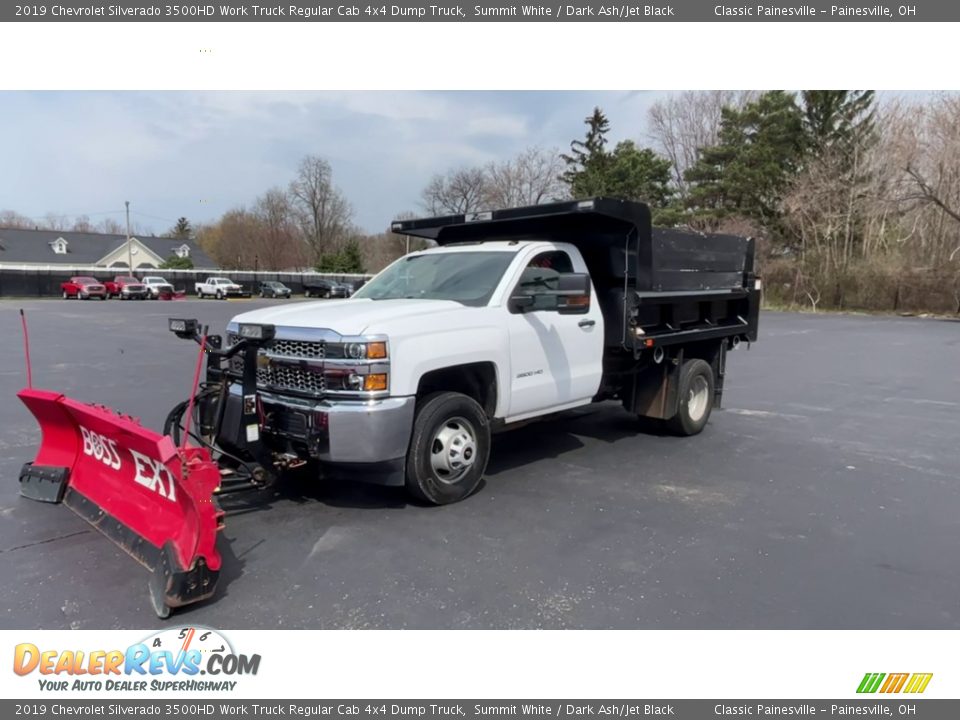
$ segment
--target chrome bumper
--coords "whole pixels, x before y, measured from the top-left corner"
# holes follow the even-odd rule
[[[415,405],[415,397],[391,397],[367,401],[331,400],[308,401],[260,391],[264,417],[263,432],[297,441],[306,442],[311,455],[324,462],[337,463],[378,463],[403,458],[406,454],[412,430]]]

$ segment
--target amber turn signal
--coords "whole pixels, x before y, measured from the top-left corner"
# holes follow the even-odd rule
[[[387,390],[387,374],[383,373],[378,374],[369,374],[364,376],[364,391],[378,391]]]

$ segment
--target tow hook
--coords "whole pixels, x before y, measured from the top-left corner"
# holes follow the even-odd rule
[[[301,458],[297,455],[293,453],[280,453],[275,456],[274,465],[281,469],[295,469],[306,465],[307,461]]]

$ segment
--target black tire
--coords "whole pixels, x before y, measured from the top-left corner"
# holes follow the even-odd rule
[[[215,294],[215,299],[218,300],[222,300],[223,296],[222,292],[218,290]]]
[[[666,426],[669,431],[682,436],[692,436],[701,432],[709,420],[714,400],[714,376],[710,364],[700,358],[685,361],[679,373],[678,390],[678,410],[675,416],[666,421]]]
[[[482,407],[473,399],[460,393],[450,392],[438,392],[427,396],[418,402],[406,463],[406,487],[413,496],[427,503],[438,505],[450,504],[464,499],[474,492],[480,483],[489,458],[490,448],[490,423]],[[455,456],[454,464],[466,462],[466,467],[456,471],[445,472],[436,469],[434,457],[441,463]],[[449,437],[445,447],[438,435],[445,432]],[[473,442],[456,442],[465,436]]]

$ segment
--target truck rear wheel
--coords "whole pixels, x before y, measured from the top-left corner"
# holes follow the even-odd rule
[[[701,432],[708,420],[711,413],[714,399],[714,377],[711,365],[701,359],[693,359],[684,362],[679,375],[678,392],[678,410],[676,415],[668,420],[666,424],[669,430],[679,435],[690,436]]]
[[[406,463],[406,486],[413,495],[428,503],[440,505],[456,502],[469,496],[479,485],[488,461],[490,448],[490,425],[483,408],[473,399],[463,394],[454,392],[437,392],[429,395],[420,401],[415,418]]]

